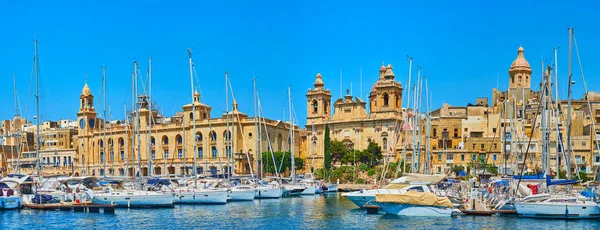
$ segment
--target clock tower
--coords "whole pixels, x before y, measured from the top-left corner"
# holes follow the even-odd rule
[[[95,111],[93,101],[94,98],[86,82],[84,85],[82,92],[80,96],[80,106],[79,110],[77,114],[78,118],[78,136],[80,141],[80,145],[78,146],[79,154],[76,158],[81,167],[85,170],[82,174],[87,174],[91,157],[94,157],[92,144],[93,140],[93,133],[97,126],[96,116],[97,114]]]

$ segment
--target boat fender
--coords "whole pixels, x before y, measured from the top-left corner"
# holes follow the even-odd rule
[[[378,187],[379,186],[375,185],[371,188],[374,189],[378,189]]]
[[[17,200],[17,207],[21,207],[21,200]]]
[[[3,210],[4,206],[4,201],[0,201],[0,208],[2,208]]]

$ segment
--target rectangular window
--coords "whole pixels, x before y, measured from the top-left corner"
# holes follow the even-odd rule
[[[582,156],[582,160],[581,164],[585,164],[585,156]]]
[[[434,128],[432,134],[433,132],[433,134],[434,139],[437,135],[437,129]]]
[[[582,141],[582,146],[586,147],[584,146],[586,146],[586,141]]]
[[[181,158],[179,159],[183,158],[183,154],[182,149],[178,149],[178,158]]]
[[[461,156],[461,161],[465,161],[465,156],[463,153]]]
[[[103,163],[104,161],[104,153],[102,152],[100,152],[100,159]]]
[[[474,154],[472,154],[472,160],[475,161],[476,159],[476,155]]]
[[[124,160],[125,157],[124,152],[125,151],[120,151],[120,154],[121,160]]]
[[[495,128],[492,129],[493,133],[496,133],[497,129]]]
[[[215,158],[217,157],[217,150],[215,146],[213,146],[212,149],[212,157]]]
[[[164,150],[164,159],[168,159],[169,158],[169,154],[168,150]]]
[[[231,157],[231,146],[226,146],[226,155],[227,157]]]
[[[580,156],[575,156],[576,164],[580,164],[580,160],[581,160]]]
[[[68,164],[71,165],[72,164],[72,160],[71,156],[68,156]]]
[[[110,155],[110,161],[114,161],[114,151],[111,150]]]
[[[464,131],[467,132],[468,130],[468,128],[464,128]]]
[[[60,157],[57,157],[57,162],[56,166],[60,166]]]
[[[437,160],[440,161],[442,160],[442,155],[440,154],[437,155]]]
[[[495,149],[497,149],[497,144],[495,142],[493,145],[494,150]]]
[[[67,156],[64,156],[63,159],[63,166],[67,166],[68,161],[67,160]]]
[[[203,148],[202,147],[198,147],[197,150],[198,158],[203,158]]]
[[[472,144],[472,149],[475,150],[476,148],[476,144],[474,144],[476,143]]]
[[[493,156],[493,161],[496,161],[497,160],[497,156],[495,153]]]
[[[458,129],[455,128],[454,131],[453,137],[456,138],[458,138],[459,133],[458,135]]]
[[[485,144],[480,144],[480,146],[482,150],[485,149]]]
[[[151,153],[151,157],[153,160],[156,159],[156,154],[155,150],[152,150]]]

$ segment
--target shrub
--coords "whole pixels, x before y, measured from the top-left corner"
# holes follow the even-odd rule
[[[365,184],[365,180],[362,178],[358,178],[356,181],[357,184]]]
[[[376,172],[375,169],[372,168],[367,171],[367,175],[370,177],[374,175],[375,175]]]

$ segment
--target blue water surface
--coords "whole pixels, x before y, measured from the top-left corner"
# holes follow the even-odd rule
[[[574,220],[568,221],[518,218],[514,217],[478,217],[466,216],[450,218],[427,218],[403,217],[388,215],[367,215],[365,210],[360,210],[350,202],[337,194],[320,195],[286,198],[275,200],[256,200],[252,202],[229,203],[225,205],[211,206],[178,205],[171,209],[117,209],[114,214],[26,210],[0,211],[0,229],[288,229],[447,229],[600,229],[600,220]]]

